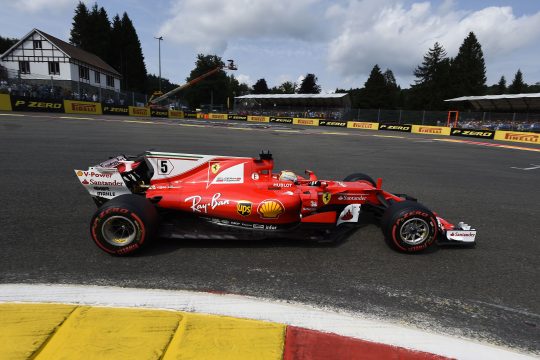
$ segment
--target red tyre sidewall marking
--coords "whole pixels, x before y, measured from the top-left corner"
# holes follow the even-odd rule
[[[413,252],[420,251],[427,248],[433,243],[437,236],[437,227],[432,216],[424,212],[419,210],[415,210],[407,213],[400,217],[394,224],[392,228],[392,239],[395,245],[400,249],[407,252]],[[419,215],[426,219],[429,219],[429,223],[433,229],[433,235],[431,239],[420,245],[408,248],[402,247],[396,235],[396,231],[399,225],[404,222],[409,218],[416,215]]]
[[[146,230],[144,224],[138,216],[132,212],[126,209],[120,208],[109,208],[100,213],[95,219],[92,225],[92,239],[98,246],[100,248],[106,252],[112,254],[124,254],[131,251],[135,250],[141,246],[144,242],[146,238]],[[110,249],[102,245],[98,239],[97,234],[97,229],[99,224],[99,220],[104,218],[108,214],[115,211],[122,214],[128,214],[136,221],[138,225],[141,230],[140,241],[125,248],[120,249],[116,250]]]

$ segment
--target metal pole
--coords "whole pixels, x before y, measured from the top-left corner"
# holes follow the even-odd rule
[[[158,53],[159,71],[159,90],[161,93],[161,55],[160,44],[164,37],[160,36],[154,38],[158,40]]]

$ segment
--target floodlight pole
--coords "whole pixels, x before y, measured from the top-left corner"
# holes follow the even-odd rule
[[[161,36],[157,37],[153,37],[158,40],[158,50],[159,74],[159,90],[161,93],[161,55],[160,44],[163,39],[163,37]]]

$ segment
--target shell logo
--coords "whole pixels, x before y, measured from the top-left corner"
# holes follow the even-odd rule
[[[286,211],[282,203],[278,200],[268,199],[270,200],[265,200],[260,203],[257,209],[257,211],[261,218],[266,219],[276,219]]]
[[[77,176],[81,177],[82,175],[83,177],[83,172],[79,170],[77,173]]]

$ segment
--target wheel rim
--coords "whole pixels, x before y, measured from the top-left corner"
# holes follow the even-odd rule
[[[127,217],[121,216],[112,216],[103,223],[102,229],[102,233],[105,241],[111,245],[116,246],[124,246],[129,244],[135,239],[137,231],[136,227],[133,221]]]
[[[407,244],[412,245],[417,245],[422,243],[428,239],[430,231],[429,223],[423,219],[419,218],[413,218],[406,221],[402,226],[400,230],[400,236],[401,240]]]

